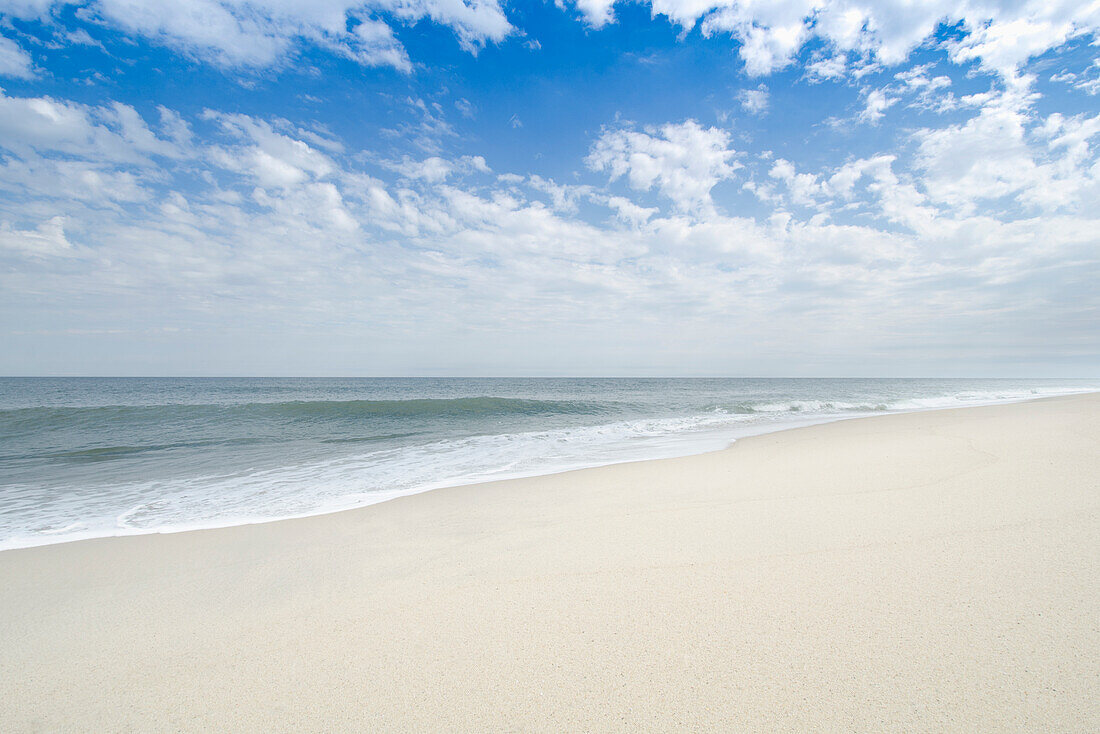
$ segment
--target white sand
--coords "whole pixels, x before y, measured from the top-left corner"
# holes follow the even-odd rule
[[[1100,731],[1100,394],[1010,405],[860,419],[741,440],[725,452],[438,491],[322,517],[219,530],[89,541],[0,553],[0,731],[117,730],[371,730],[530,731],[635,730]]]

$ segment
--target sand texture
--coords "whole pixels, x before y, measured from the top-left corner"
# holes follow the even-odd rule
[[[859,419],[745,439],[723,452],[442,490],[333,515],[218,530],[87,541],[0,553],[0,731],[11,731],[970,731],[1100,731],[1100,394],[1015,404]]]

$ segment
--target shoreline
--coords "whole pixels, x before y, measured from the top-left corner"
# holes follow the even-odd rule
[[[605,467],[691,457],[723,452],[730,449],[739,441],[760,436],[841,422],[863,420],[898,415],[1010,405],[1085,395],[1100,394],[1100,391],[1081,391],[1069,393],[986,402],[957,406],[947,406],[823,417],[811,419],[807,422],[792,421],[793,424],[777,424],[732,438],[725,447],[646,458],[631,458],[613,462],[585,465],[531,474],[507,474],[497,477],[477,479],[457,484],[430,485],[420,488],[379,493],[383,498],[358,504],[316,510],[305,513],[271,518],[235,519],[217,523],[170,526],[147,530],[136,530],[104,534],[91,534],[55,540],[46,539],[28,544],[6,545],[7,541],[0,541],[0,553],[96,540],[198,532],[305,519],[364,509],[414,495],[499,482],[558,476]]]
[[[1091,730],[1100,727],[1100,456],[1100,393],[996,405],[873,416],[753,436],[722,451],[457,487],[325,515],[209,530],[88,540],[0,552],[0,719],[8,730],[527,730]]]

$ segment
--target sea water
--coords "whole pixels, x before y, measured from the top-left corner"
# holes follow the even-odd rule
[[[0,550],[85,538],[223,526],[301,516],[366,505],[427,489],[649,458],[684,455],[722,448],[741,437],[794,426],[872,414],[996,403],[1100,389],[1100,381],[1062,380],[786,379],[135,378],[0,378]]]

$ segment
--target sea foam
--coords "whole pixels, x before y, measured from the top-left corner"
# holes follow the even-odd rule
[[[677,456],[723,448],[741,436],[862,415],[995,403],[1100,388],[1076,383],[1029,381],[651,380],[249,381],[109,383],[15,384],[0,380],[0,549],[94,537],[207,528],[302,516],[361,506],[440,487],[527,476],[641,459]]]

